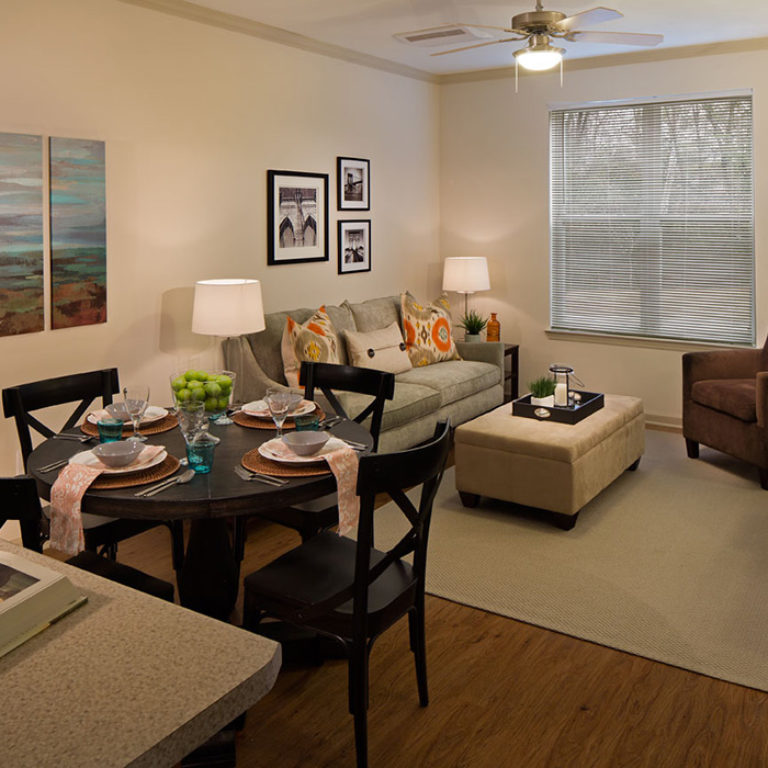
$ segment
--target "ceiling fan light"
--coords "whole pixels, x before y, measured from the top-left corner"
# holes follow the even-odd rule
[[[515,51],[514,55],[518,64],[527,70],[536,71],[545,71],[554,68],[562,61],[564,49],[551,46],[547,44],[540,44],[536,45],[532,45],[526,48]]]

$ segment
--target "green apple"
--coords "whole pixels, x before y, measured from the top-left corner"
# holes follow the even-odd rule
[[[228,407],[229,401],[229,396],[222,396],[218,398],[218,410],[224,410]]]
[[[215,398],[219,397],[222,393],[222,387],[215,381],[207,381],[204,386],[205,391],[208,396]]]
[[[192,393],[190,389],[185,387],[174,392],[176,399],[180,402],[187,402],[192,398]]]
[[[209,397],[205,399],[205,410],[210,412],[218,410],[218,398],[214,397]]]
[[[195,387],[190,387],[189,390],[191,394],[191,400],[199,402],[203,402],[206,398],[205,390],[203,386],[199,386]]]
[[[177,392],[186,387],[187,383],[186,379],[183,375],[174,379],[171,384],[173,390]]]

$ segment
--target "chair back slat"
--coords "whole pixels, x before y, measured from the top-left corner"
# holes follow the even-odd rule
[[[114,394],[120,390],[117,368],[111,368],[53,378],[6,388],[2,392],[4,417],[15,419],[23,461],[26,469],[27,459],[33,448],[30,428],[47,438],[56,433],[31,413],[40,409],[70,403],[77,403],[76,407],[61,429],[68,429],[75,426],[94,400],[101,397],[102,407],[112,403]]]
[[[418,589],[423,589],[426,563],[426,551],[432,507],[450,449],[450,424],[447,420],[437,424],[433,439],[424,445],[404,451],[387,454],[372,454],[361,457],[358,472],[357,492],[361,500],[356,553],[354,593],[354,620],[356,631],[365,635],[369,586],[392,563],[410,553],[414,553],[414,570],[419,584]],[[396,544],[384,553],[384,557],[372,566],[370,560],[373,544],[376,494],[386,492],[410,522],[410,528]],[[403,489],[422,485],[418,510],[404,494]]]
[[[336,413],[345,418],[351,418],[358,423],[363,423],[370,415],[371,421],[369,430],[374,442],[373,451],[377,451],[385,401],[394,398],[395,377],[392,373],[371,369],[328,363],[301,362],[299,381],[305,388],[304,396],[308,400],[314,400],[316,388],[320,390]],[[352,392],[371,396],[375,399],[368,404],[355,416],[348,415],[335,394],[334,390]]]

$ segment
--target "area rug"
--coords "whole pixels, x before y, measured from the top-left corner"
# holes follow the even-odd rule
[[[646,452],[636,472],[627,472],[582,510],[574,530],[563,531],[537,519],[522,507],[483,499],[476,509],[463,508],[454,487],[453,469],[446,470],[434,508],[427,567],[427,590],[431,594],[702,674],[768,691],[768,493],[759,487],[756,470],[703,447],[700,460],[687,459],[683,437],[676,434],[649,430],[646,434]],[[377,546],[390,544],[403,529],[402,516],[391,503],[377,512]]]

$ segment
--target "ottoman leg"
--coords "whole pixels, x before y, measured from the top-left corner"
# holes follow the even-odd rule
[[[689,458],[695,459],[699,457],[699,444],[698,442],[685,437],[686,443],[687,454]]]
[[[549,522],[550,522],[557,527],[563,530],[572,530],[578,519],[579,512],[572,515],[557,512],[549,511],[547,515]]]
[[[634,471],[638,468],[640,461],[640,457],[634,461],[627,469],[627,471]]]
[[[466,507],[473,508],[477,506],[480,499],[480,495],[461,491],[459,491],[459,495],[463,505]]]

